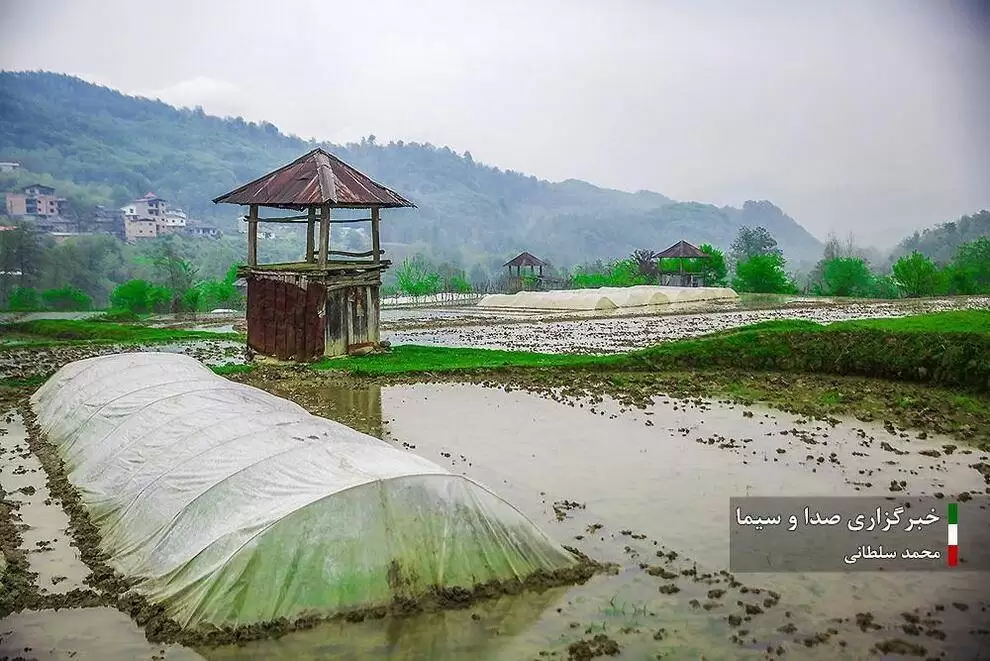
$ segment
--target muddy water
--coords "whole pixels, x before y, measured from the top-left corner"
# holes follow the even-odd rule
[[[90,571],[82,561],[78,549],[73,545],[68,531],[69,521],[59,501],[53,499],[46,485],[46,475],[38,459],[30,452],[27,442],[27,433],[20,415],[9,411],[0,417],[0,484],[7,493],[6,500],[18,506],[14,515],[21,527],[22,549],[26,551],[30,570],[38,574],[36,582],[41,593],[62,594],[75,589],[88,589],[84,582]]]
[[[0,621],[0,658],[22,658],[43,661],[89,660],[110,661],[201,661],[202,657],[191,650],[176,646],[153,645],[146,640],[144,633],[127,616],[112,608],[87,608],[55,611],[47,610],[14,614]]]
[[[980,457],[961,448],[935,458],[917,453],[957,442],[856,422],[831,426],[760,408],[659,399],[647,410],[624,410],[614,402],[557,402],[528,393],[466,385],[426,384],[342,392],[327,388],[321,407],[339,415],[350,406],[349,424],[379,434],[374,412],[381,402],[382,434],[395,444],[480,481],[517,506],[557,540],[622,567],[617,575],[596,577],[584,585],[537,595],[525,595],[462,611],[393,621],[329,625],[270,642],[201,652],[209,658],[535,659],[542,651],[567,659],[569,646],[601,633],[620,644],[620,658],[759,658],[780,647],[793,659],[866,659],[875,644],[897,638],[950,659],[978,658],[990,639],[971,630],[988,627],[987,580],[974,574],[739,574],[734,584],[722,571],[728,564],[728,498],[738,495],[885,495],[891,480],[906,481],[905,494],[984,492],[983,478],[968,465]],[[925,619],[932,636],[905,634],[904,612]],[[872,615],[878,628],[863,631],[854,624],[857,612]],[[742,618],[735,627],[727,620],[730,615]]]
[[[646,347],[664,341],[695,336],[768,320],[803,319],[825,323],[850,319],[883,318],[954,309],[990,309],[990,297],[959,298],[949,299],[932,299],[921,301],[864,302],[827,307],[816,304],[777,309],[736,311],[698,314],[672,314],[614,318],[602,317],[557,321],[506,324],[489,322],[485,324],[383,331],[383,338],[394,344],[421,344],[446,346],[528,350],[541,352],[608,353]]]

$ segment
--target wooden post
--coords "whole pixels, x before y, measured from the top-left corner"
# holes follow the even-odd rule
[[[315,261],[314,256],[315,231],[316,213],[316,208],[312,206],[308,207],[307,232],[306,262],[311,263]]]
[[[258,228],[258,205],[250,205],[249,211],[248,230],[248,266],[257,266],[257,250]]]
[[[380,264],[380,209],[377,207],[371,207],[372,237],[372,244],[373,260],[375,264]]]
[[[330,205],[324,205],[321,209],[319,249],[319,268],[326,268],[328,261],[328,257],[330,238]]]

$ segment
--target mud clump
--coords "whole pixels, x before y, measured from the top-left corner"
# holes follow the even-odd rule
[[[871,651],[882,654],[894,654],[908,656],[926,657],[927,651],[925,647],[899,639],[891,639],[875,644]]]
[[[866,613],[857,613],[855,617],[857,626],[864,632],[871,630],[880,630],[882,627],[874,622],[874,615],[868,612]]]
[[[678,573],[669,571],[662,567],[654,565],[647,565],[643,567],[647,574],[651,576],[659,577],[666,580],[671,580],[676,579],[679,575]]]
[[[990,485],[990,464],[983,462],[978,462],[969,466],[978,471],[983,477],[986,483]]]
[[[616,656],[620,653],[621,649],[617,642],[604,634],[598,634],[590,639],[583,639],[569,645],[568,648],[568,657],[569,661],[588,661],[597,657],[610,656]]]
[[[565,500],[561,501],[557,501],[553,503],[553,508],[557,521],[562,521],[566,518],[569,511],[576,509],[585,509],[585,504],[572,501]]]

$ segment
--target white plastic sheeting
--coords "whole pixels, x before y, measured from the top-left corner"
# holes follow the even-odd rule
[[[218,376],[190,357],[163,353],[131,353],[82,360],[63,367],[31,397],[41,428],[63,458],[69,477],[102,535],[102,546],[115,570],[139,580],[136,588],[185,626],[240,624],[387,604],[396,597],[416,598],[434,586],[467,588],[487,580],[521,578],[535,571],[573,566],[575,559],[505,501],[466,477],[454,475],[436,464],[330,420],[314,416],[292,402]]]
[[[730,288],[700,287],[676,287],[641,285],[626,287],[606,287],[590,289],[538,291],[523,291],[513,294],[489,294],[478,303],[479,307],[534,309],[541,310],[608,310],[620,308],[664,305],[677,303],[734,300],[738,300],[738,294]]]

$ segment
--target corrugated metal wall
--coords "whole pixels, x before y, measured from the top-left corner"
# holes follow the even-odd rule
[[[276,277],[248,277],[247,306],[248,346],[257,352],[284,360],[293,360],[303,362],[316,360],[323,357],[325,349],[325,310],[326,292],[322,285],[299,276],[287,275]]]
[[[375,344],[379,341],[380,284],[363,284],[327,289],[324,284],[296,274],[261,275],[248,276],[247,299],[248,344],[253,351],[280,359],[304,362],[317,360],[325,356],[343,355]]]

